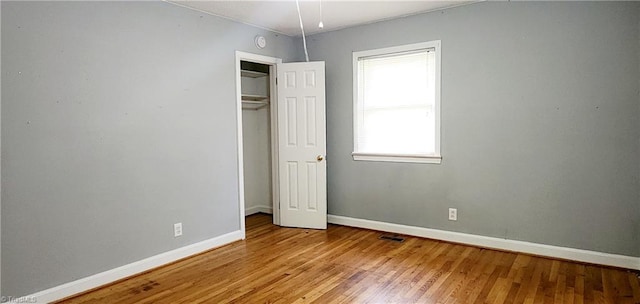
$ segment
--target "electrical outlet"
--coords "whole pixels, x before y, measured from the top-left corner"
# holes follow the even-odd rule
[[[175,223],[174,226],[174,237],[178,237],[182,235],[182,223]]]
[[[455,208],[449,208],[448,219],[452,221],[457,221],[457,209]]]

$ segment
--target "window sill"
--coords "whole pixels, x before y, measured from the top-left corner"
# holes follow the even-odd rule
[[[372,153],[353,152],[352,155],[354,160],[359,161],[372,161],[391,162],[414,163],[420,163],[441,164],[442,157],[433,155],[418,155],[396,154]]]

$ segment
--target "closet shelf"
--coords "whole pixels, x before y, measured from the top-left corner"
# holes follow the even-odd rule
[[[264,77],[268,76],[268,74],[263,72],[252,71],[248,70],[241,70],[241,76],[244,77],[249,77],[253,78]]]
[[[242,97],[242,108],[245,109],[258,109],[267,106],[269,103],[269,99],[267,96],[259,95],[243,94]]]
[[[262,95],[246,94],[242,94],[241,99],[242,97],[242,101],[263,101],[268,102],[268,96]]]
[[[256,110],[262,108],[269,105],[268,101],[264,100],[263,101],[259,101],[243,100],[242,103],[242,109]]]

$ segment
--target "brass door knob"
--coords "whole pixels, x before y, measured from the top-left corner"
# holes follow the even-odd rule
[[[322,161],[324,158],[322,155],[318,155],[316,159],[317,159],[318,162]]]

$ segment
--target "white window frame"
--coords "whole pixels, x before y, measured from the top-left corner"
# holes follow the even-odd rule
[[[359,161],[407,162],[412,163],[423,163],[440,164],[442,159],[440,147],[441,135],[441,122],[440,118],[441,98],[441,40],[435,40],[433,41],[398,46],[364,51],[353,52],[353,104],[354,150],[352,154],[354,160]],[[435,49],[435,103],[434,107],[435,125],[435,153],[427,155],[417,154],[399,154],[377,153],[369,153],[359,152],[358,148],[359,120],[360,112],[358,100],[359,100],[358,75],[358,62],[359,58],[394,54],[414,51],[423,49]]]

